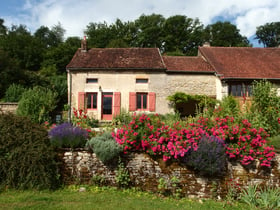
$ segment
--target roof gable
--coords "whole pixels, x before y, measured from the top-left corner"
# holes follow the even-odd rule
[[[159,50],[156,48],[93,48],[85,52],[81,51],[81,49],[77,50],[74,56],[70,62],[67,66],[67,69],[165,69]]]
[[[280,79],[280,48],[261,48],[239,47],[200,47],[199,52],[212,66],[218,74],[222,75],[223,78],[234,79],[264,79],[262,78],[271,79]]]

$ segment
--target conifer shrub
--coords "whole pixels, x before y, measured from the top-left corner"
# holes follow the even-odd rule
[[[19,189],[53,189],[59,186],[59,177],[56,159],[56,154],[51,147],[46,129],[40,125],[34,123],[28,118],[14,115],[10,113],[8,114],[0,113],[0,186],[5,187]]]
[[[112,136],[110,132],[106,131],[108,132],[105,132],[101,135],[94,137],[87,142],[86,146],[93,151],[96,155],[103,163],[107,163],[112,160],[117,158],[119,155],[121,151],[123,151],[122,147],[118,144]]]
[[[223,175],[225,171],[226,161],[226,156],[224,142],[218,137],[214,136],[206,137],[208,136],[203,136],[199,142],[198,147],[196,151],[192,149],[187,152],[182,159],[183,163],[204,175],[214,176],[215,175]]]
[[[74,126],[70,123],[63,123],[51,129],[48,134],[49,134],[50,141],[52,145],[56,148],[82,148],[85,146],[88,136],[88,131],[80,127],[76,126]]]

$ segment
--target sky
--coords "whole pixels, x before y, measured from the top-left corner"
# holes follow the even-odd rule
[[[254,38],[255,38],[256,27],[267,23],[280,21],[280,0],[0,0],[0,18],[4,19],[4,25],[7,26],[23,24],[33,33],[41,26],[48,26],[49,28],[60,23],[66,31],[65,36],[76,36],[83,37],[83,32],[91,21],[95,23],[101,22],[114,23],[117,18],[124,22],[127,21],[134,21],[143,14],[148,15],[153,14],[160,14],[167,18],[174,15],[184,15],[190,18],[198,18],[204,26],[220,21],[229,21],[237,26],[240,31],[241,35],[246,36],[255,47],[261,47]]]

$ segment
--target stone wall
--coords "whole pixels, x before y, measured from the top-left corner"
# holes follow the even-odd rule
[[[256,168],[246,169],[238,163],[228,163],[227,175],[223,177],[205,177],[194,172],[180,165],[176,162],[171,163],[162,161],[161,159],[155,160],[145,154],[132,154],[132,155],[121,157],[129,172],[132,186],[137,187],[146,191],[158,192],[159,178],[165,181],[167,185],[167,190],[172,191],[172,178],[176,177],[180,182],[176,184],[180,188],[182,195],[191,197],[206,198],[212,197],[214,190],[219,198],[223,198],[226,195],[229,183],[231,183],[240,186],[247,186],[251,184],[272,185],[278,187],[280,186],[280,155],[278,154],[275,159],[273,169],[265,171]],[[70,151],[59,151],[59,157],[62,161],[62,178],[66,184],[75,183],[89,183],[93,177],[103,177],[105,183],[112,186],[116,186],[115,178],[118,162],[118,160],[113,161],[108,165],[104,165],[101,161],[97,159],[95,154],[87,151],[80,150]]]
[[[18,105],[18,103],[13,103],[7,102],[9,103],[0,103],[0,111],[6,112],[10,112],[15,113],[17,109]]]

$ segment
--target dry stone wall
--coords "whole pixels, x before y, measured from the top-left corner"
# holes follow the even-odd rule
[[[176,162],[165,162],[160,159],[156,160],[145,154],[132,154],[121,158],[125,164],[130,176],[132,186],[137,187],[146,191],[159,192],[158,185],[159,187],[160,179],[166,183],[166,191],[170,191],[174,190],[172,186],[172,180],[175,176],[178,181],[176,184],[177,188],[180,188],[180,193],[185,196],[199,198],[210,198],[215,193],[219,199],[225,197],[228,189],[228,185],[245,187],[251,184],[269,185],[279,187],[280,185],[280,155],[278,154],[275,159],[273,168],[270,170],[261,170],[256,167],[254,168],[247,169],[243,167],[238,163],[228,163],[228,168],[227,175],[223,177],[206,177],[202,176],[197,173],[182,166]],[[59,157],[63,164],[61,166],[63,180],[67,184],[80,183],[89,184],[94,177],[102,177],[105,183],[112,186],[116,186],[115,176],[117,170],[118,160],[113,161],[109,164],[105,165],[98,159],[94,153],[82,150],[77,150],[73,151],[59,151]]]
[[[4,113],[6,112],[10,112],[15,113],[17,109],[18,105],[18,103],[0,103],[0,111],[3,111]]]

